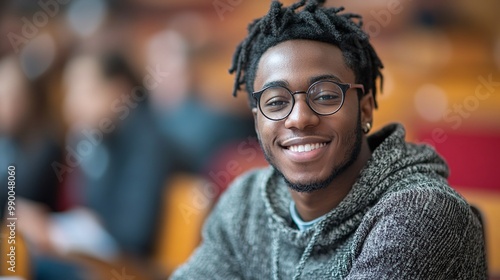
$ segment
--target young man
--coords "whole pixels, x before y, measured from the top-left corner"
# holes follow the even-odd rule
[[[400,124],[389,125],[369,136],[376,100],[376,80],[381,77],[382,64],[357,20],[359,15],[341,13],[342,9],[322,7],[324,1],[303,1],[288,7],[274,1],[268,14],[250,25],[248,37],[237,47],[231,72],[236,72],[235,93],[243,83],[250,95],[256,130],[263,150],[271,166],[267,169],[254,171],[236,180],[223,196],[205,225],[202,244],[187,263],[174,274],[173,279],[486,279],[486,269],[482,226],[465,200],[447,185],[448,167],[431,147],[404,142],[405,130]]]

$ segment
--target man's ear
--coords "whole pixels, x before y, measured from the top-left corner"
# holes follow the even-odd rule
[[[255,108],[252,108],[252,112],[254,120],[254,128],[256,132],[258,138],[260,139],[259,134],[257,118],[258,111],[257,107],[253,107]]]
[[[255,122],[256,120],[258,111],[257,107],[253,107],[252,110],[251,109]]]
[[[361,97],[360,102],[361,121],[363,126],[367,123],[368,123],[372,124],[373,120],[373,111],[375,107],[374,103],[374,99],[371,91],[368,92],[368,93]]]

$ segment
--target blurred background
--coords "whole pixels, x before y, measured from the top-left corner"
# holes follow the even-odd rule
[[[29,279],[163,279],[186,259],[199,242],[201,224],[220,194],[236,176],[252,168],[266,165],[257,143],[246,95],[231,96],[233,77],[227,73],[235,47],[245,36],[248,23],[266,13],[271,1],[225,0],[39,0],[2,0],[0,5],[0,168],[5,171],[12,162],[16,165],[17,267],[16,275]],[[406,125],[409,140],[431,144],[445,157],[451,168],[450,184],[481,211],[484,219],[489,269],[492,279],[500,278],[500,163],[500,75],[500,2],[493,0],[474,1],[388,0],[363,1],[359,0],[329,0],[326,5],[339,6],[364,16],[364,26],[385,66],[383,90],[375,117],[375,130],[391,122],[400,122]],[[2,237],[0,275],[12,275],[4,266],[6,245]],[[2,204],[7,200],[6,191],[0,197]],[[6,181],[6,172],[1,172],[0,179]]]

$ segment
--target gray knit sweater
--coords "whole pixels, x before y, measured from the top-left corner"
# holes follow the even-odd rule
[[[393,124],[370,136],[369,140],[372,156],[349,193],[339,205],[328,213],[325,218],[306,231],[299,231],[291,220],[289,208],[291,197],[286,185],[273,168],[253,171],[237,179],[222,197],[206,222],[203,232],[203,242],[187,263],[175,272],[172,279],[430,279],[486,279],[486,268],[483,235],[480,223],[465,200],[448,186],[446,178],[448,174],[446,163],[428,146],[411,144],[404,141],[405,131],[401,125]]]

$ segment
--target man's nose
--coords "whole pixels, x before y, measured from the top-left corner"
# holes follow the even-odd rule
[[[307,103],[306,99],[307,95],[305,94],[300,94],[303,92],[298,92],[294,94],[295,99],[295,103],[290,114],[285,121],[285,127],[289,129],[296,128],[294,129],[303,130],[310,126],[315,126],[319,124],[319,116],[311,109]]]

